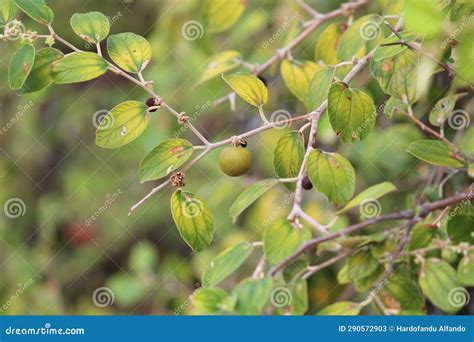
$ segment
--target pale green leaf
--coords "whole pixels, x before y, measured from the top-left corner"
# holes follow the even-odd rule
[[[355,172],[350,162],[340,155],[336,153],[328,153],[317,150],[313,150],[309,155],[307,169],[308,175],[315,188],[327,197],[329,201],[333,203],[337,206],[345,204],[353,195],[355,188]]]
[[[240,65],[239,60],[241,56],[240,52],[231,50],[227,51],[220,52],[210,57],[199,80],[199,84],[206,81],[233,69],[234,69]]]
[[[375,61],[377,60],[372,60],[370,66],[372,74],[378,81],[383,91],[388,94],[402,100],[406,97],[411,104],[415,98],[416,87],[418,58],[415,52],[408,49],[392,57]]]
[[[194,309],[192,314],[206,315],[215,314],[221,312],[221,305],[228,296],[228,293],[224,290],[220,288],[208,287],[203,287],[195,290],[192,296],[192,301]]]
[[[328,25],[320,35],[317,43],[315,47],[315,59],[329,65],[337,64],[337,49],[340,39],[346,28],[345,24],[336,22]]]
[[[55,83],[60,84],[77,83],[92,80],[106,73],[108,69],[108,65],[104,58],[95,53],[89,52],[74,52],[60,59],[53,62],[51,72]]]
[[[53,12],[50,7],[49,8],[44,0],[15,0],[18,7],[25,13],[34,20],[43,25],[47,25],[52,23],[54,16]]]
[[[309,82],[312,80],[315,74],[320,68],[316,63],[309,61],[305,61],[289,60],[287,59],[282,61],[281,66],[281,73],[286,85],[292,94],[296,96],[301,102],[306,103]]]
[[[212,215],[206,204],[194,194],[177,189],[173,194],[171,198],[171,210],[174,221],[182,238],[195,252],[199,252],[206,248],[211,244],[215,229]]]
[[[311,238],[311,233],[308,228],[304,227],[298,228],[294,227],[288,220],[284,219],[275,222],[264,231],[263,246],[266,260],[272,264],[276,264],[282,261],[288,257],[305,242]]]
[[[233,291],[233,293],[237,298],[237,311],[243,315],[255,315],[262,314],[262,311],[269,300],[273,285],[273,281],[271,277],[265,277],[260,279],[245,279],[237,285]]]
[[[311,110],[316,110],[326,99],[328,95],[329,90],[334,79],[336,68],[329,66],[325,66],[318,70],[310,82],[308,86],[306,101],[307,108]]]
[[[259,78],[252,74],[248,73],[239,72],[227,76],[223,76],[224,81],[243,99],[248,103],[256,107],[263,105],[268,101],[268,91],[265,85]]]
[[[14,0],[0,0],[0,27],[4,26],[14,18],[15,14],[15,9],[16,9]]]
[[[298,131],[291,131],[282,135],[278,141],[274,153],[274,167],[277,174],[280,178],[293,178],[298,176],[300,168],[304,158],[304,137],[302,133]],[[294,189],[295,185],[292,183],[285,183],[290,189]]]
[[[240,243],[225,250],[217,255],[211,262],[202,277],[202,283],[206,286],[215,286],[224,280],[241,266],[253,251],[253,245],[249,243]]]
[[[207,7],[206,12],[208,27],[209,32],[219,32],[224,31],[228,29],[236,23],[244,11],[245,9],[245,2],[241,0],[207,0]]]
[[[419,159],[434,165],[447,167],[450,168],[462,168],[466,166],[465,160],[459,155],[448,145],[444,142],[437,140],[424,139],[413,142],[409,145],[406,151]]]
[[[435,306],[448,313],[453,313],[459,311],[463,305],[457,305],[453,298],[454,291],[462,291],[461,283],[458,278],[456,272],[450,264],[442,260],[434,258],[430,258],[425,261],[420,270],[419,279],[419,284],[424,294]]]
[[[59,50],[52,48],[47,47],[39,50],[36,54],[34,63],[31,72],[25,82],[19,93],[23,94],[27,93],[31,93],[39,91],[53,83],[53,79],[51,71],[52,63],[64,57],[63,53]]]
[[[133,33],[121,33],[119,34],[111,35],[107,41],[108,50],[110,57],[119,67],[128,72],[137,73],[143,70],[151,59],[152,52],[150,43],[144,38]]]
[[[382,45],[387,44],[392,44],[386,46],[380,46],[376,49],[372,58],[375,61],[379,61],[384,59],[391,58],[405,51],[405,50],[409,48],[405,45],[400,44],[396,45],[392,45],[400,42],[400,38],[393,34],[385,39],[382,43]],[[406,32],[399,32],[398,34],[403,38],[406,43],[410,44],[416,41],[417,35],[412,33]]]
[[[343,142],[348,142],[357,139],[363,140],[367,137],[375,125],[376,115],[376,109],[371,97],[361,90],[351,88],[346,84],[342,82],[337,82],[332,85],[329,91],[328,98],[328,111],[329,119],[334,131],[339,135]]]
[[[148,107],[143,103],[136,101],[128,101],[115,106],[101,122],[96,132],[96,144],[101,147],[108,148],[116,148],[129,143],[139,137],[146,128],[148,124],[149,118]]]
[[[474,252],[471,251],[471,252],[464,256],[460,262],[459,263],[457,270],[457,274],[459,279],[462,283],[463,285],[468,286],[474,286]]]
[[[395,97],[391,96],[387,101],[384,106],[383,112],[388,118],[392,118],[393,114],[399,111],[407,113],[408,111],[408,106],[399,99]]]
[[[75,33],[84,40],[88,42],[94,43],[98,43],[105,39],[109,35],[110,29],[110,23],[108,18],[103,14],[99,12],[90,12],[88,13],[77,13],[72,16],[70,22],[72,28]]]
[[[337,302],[326,307],[317,313],[317,315],[324,316],[330,316],[332,315],[343,316],[358,315],[362,307],[360,304],[354,302],[344,301],[342,302]]]
[[[356,196],[348,203],[347,203],[345,207],[337,212],[337,214],[341,214],[357,206],[363,202],[367,200],[373,201],[391,192],[396,190],[396,187],[392,183],[388,182],[383,182],[370,187],[360,193]]]
[[[261,196],[268,191],[279,182],[275,179],[267,179],[256,182],[246,189],[239,195],[230,208],[229,212],[232,219],[235,224],[238,216],[247,208]]]
[[[445,19],[445,14],[438,4],[436,4],[434,0],[407,0],[403,14],[405,24],[407,29],[424,35],[428,38],[432,38],[439,34],[443,28],[443,23]]]
[[[17,90],[21,89],[32,69],[34,64],[35,58],[35,48],[30,43],[19,48],[13,56],[10,62],[8,74],[10,87],[13,90]]]
[[[161,143],[150,152],[141,162],[139,168],[139,180],[142,182],[161,178],[167,175],[171,172],[177,169],[189,159],[193,153],[193,146],[188,140],[178,139],[169,139]]]
[[[429,118],[430,123],[434,126],[440,126],[449,118],[455,113],[453,112],[456,102],[461,98],[468,94],[466,93],[457,93],[459,94],[454,94],[446,96],[440,99],[435,105],[432,109],[430,113]]]

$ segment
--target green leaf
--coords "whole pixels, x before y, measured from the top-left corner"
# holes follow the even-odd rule
[[[33,45],[27,44],[29,45],[24,45],[18,49],[11,59],[8,72],[10,88],[13,90],[17,90],[21,89],[32,69],[35,59],[35,49]]]
[[[354,302],[344,301],[342,302],[337,302],[326,307],[320,311],[319,311],[317,315],[321,316],[325,315],[329,316],[334,315],[338,315],[338,316],[342,315],[346,316],[347,315],[358,315],[362,307],[360,304]]]
[[[112,35],[108,38],[107,43],[108,50],[110,57],[119,67],[128,72],[137,73],[143,70],[151,59],[152,52],[150,44],[146,39],[133,33],[122,33],[120,34]]]
[[[173,171],[177,169],[182,165],[190,158],[194,151],[193,146],[189,141],[182,139],[169,139],[161,143],[150,152],[146,156],[141,162],[139,168],[139,180],[142,182],[161,178],[169,174]]]
[[[356,196],[348,203],[347,203],[345,207],[337,212],[338,215],[343,213],[357,206],[366,200],[375,200],[391,192],[396,190],[396,187],[392,183],[388,182],[383,182],[370,187],[360,193]]]
[[[388,94],[399,99],[403,100],[405,95],[410,103],[414,101],[416,94],[416,86],[418,59],[416,53],[408,49],[392,57],[379,60],[372,60],[370,66],[372,74],[378,81],[383,91]]]
[[[290,305],[291,307],[291,314],[296,315],[304,315],[308,310],[309,306],[307,281],[303,279],[299,279],[294,282],[290,284],[289,283],[292,296]]]
[[[338,45],[337,52],[337,58],[339,62],[352,60],[354,56],[359,57],[362,49],[362,54],[365,54],[366,46],[370,43],[374,43],[383,38],[382,34],[381,25],[383,21],[383,17],[375,14],[371,14],[362,17],[354,21],[352,24],[343,34]]]
[[[455,68],[462,79],[466,85],[471,85],[474,81],[474,69],[472,66],[472,62],[474,59],[474,49],[472,48],[474,45],[474,29],[467,30],[463,30],[463,34],[456,37],[456,52],[457,58],[455,62]]]
[[[18,7],[25,13],[34,20],[43,25],[47,25],[52,23],[54,16],[53,12],[50,7],[49,8],[44,0],[15,0]]]
[[[265,277],[260,279],[245,279],[237,285],[233,291],[233,294],[237,296],[237,311],[243,315],[256,315],[261,314],[263,309],[269,300],[273,285],[273,281],[271,277]]]
[[[31,72],[19,92],[21,94],[31,93],[36,92],[43,89],[53,83],[53,79],[51,71],[52,63],[64,57],[63,53],[59,50],[52,48],[47,47],[39,50],[36,54],[34,63]]]
[[[249,243],[240,243],[225,250],[217,255],[211,262],[202,277],[202,283],[206,286],[215,286],[224,280],[241,266],[253,251],[253,245]]]
[[[196,289],[192,296],[192,301],[195,311],[194,309],[193,313],[201,315],[207,315],[219,313],[221,310],[220,306],[223,302],[228,296],[227,292],[220,288],[206,287]]]
[[[241,0],[208,0],[207,5],[206,14],[209,32],[220,32],[224,31],[228,29],[236,23],[244,11],[245,9],[245,2]]]
[[[148,273],[149,274],[154,272],[157,264],[157,259],[156,249],[154,245],[150,242],[145,240],[146,241],[141,241],[134,246],[130,253],[128,262],[130,271],[138,275],[144,274]]]
[[[389,98],[385,104],[384,109],[383,111],[386,116],[386,117],[391,118],[396,111],[399,111],[407,113],[408,111],[408,106],[399,99],[393,96]]]
[[[106,73],[108,69],[108,65],[105,59],[95,53],[89,52],[74,52],[52,63],[52,76],[55,83],[60,84],[77,83],[92,80]]]
[[[301,102],[306,103],[309,82],[311,81],[316,73],[320,68],[316,63],[309,61],[286,60],[281,63],[281,73],[286,85],[292,94],[296,96]]]
[[[201,76],[198,83],[202,83],[226,72],[236,68],[240,65],[239,59],[240,61],[241,56],[240,52],[231,50],[220,52],[214,55],[209,58],[207,63]]]
[[[275,222],[264,231],[263,244],[266,260],[272,264],[276,264],[282,261],[288,257],[307,240],[311,239],[311,233],[308,228],[304,227],[298,228],[294,227],[288,220],[284,219]]]
[[[406,248],[410,251],[413,251],[419,249],[429,246],[432,240],[435,236],[437,232],[437,227],[422,222],[416,225],[413,229],[411,233],[409,242]]]
[[[328,98],[328,114],[331,125],[336,133],[340,136],[343,142],[348,142],[357,139],[364,140],[369,134],[375,125],[376,115],[376,109],[374,104],[372,98],[361,90],[351,88],[346,84],[342,82],[337,82],[332,85],[329,91]]]
[[[383,284],[385,289],[398,303],[402,309],[422,309],[424,306],[424,301],[420,289],[417,284],[415,279],[412,279],[411,275],[407,272],[403,272],[402,270],[398,270],[390,275]]]
[[[466,286],[474,286],[474,252],[471,251],[471,252],[464,256],[462,260],[460,262],[458,266],[457,273],[459,280]]]
[[[320,35],[317,43],[315,47],[315,59],[319,60],[328,65],[332,65],[337,64],[337,49],[340,39],[346,28],[345,24],[336,22],[328,25]]]
[[[225,82],[243,99],[248,103],[256,107],[263,105],[268,101],[268,91],[265,85],[259,78],[252,74],[248,73],[239,72],[226,76],[222,76]]]
[[[110,29],[110,23],[108,18],[103,14],[99,12],[91,12],[87,13],[77,13],[72,16],[70,22],[72,28],[75,33],[84,40],[91,43],[98,43],[105,39],[109,35]]]
[[[268,191],[279,182],[275,179],[267,179],[256,182],[242,192],[237,198],[232,205],[229,210],[230,215],[232,218],[233,223],[235,223],[239,215],[261,196]]]
[[[298,131],[291,131],[282,135],[278,141],[274,153],[274,167],[277,174],[280,178],[290,178],[297,177],[304,158],[304,137],[302,133]],[[295,185],[291,183],[285,183],[292,191],[295,187]]]
[[[327,197],[329,201],[333,203],[337,206],[345,204],[353,195],[355,190],[355,172],[350,162],[340,155],[336,153],[328,153],[317,150],[313,150],[309,155],[307,169],[308,175],[315,188]]]
[[[139,137],[146,128],[148,124],[149,118],[148,107],[143,103],[136,101],[128,101],[120,104],[113,108],[101,122],[96,132],[96,144],[101,147],[106,148],[116,148],[129,143]]]
[[[308,85],[308,89],[306,99],[306,104],[308,109],[313,110],[319,108],[321,104],[325,101],[328,95],[329,90],[333,81],[336,69],[331,66],[325,66],[318,70]]]
[[[350,256],[347,260],[349,276],[352,280],[356,280],[368,277],[376,271],[379,265],[378,261],[369,251],[361,250]]]
[[[15,14],[15,9],[16,9],[14,0],[0,0],[0,27],[4,26],[14,18]]]
[[[379,61],[384,59],[391,58],[403,52],[409,48],[405,45],[400,44],[396,45],[380,46],[375,50],[372,60]],[[417,35],[412,33],[406,32],[399,32],[399,35],[402,36],[405,42],[409,44],[415,42]],[[382,45],[387,44],[391,44],[400,42],[400,38],[396,35],[392,34],[382,42]]]
[[[407,0],[403,14],[405,22],[406,28],[411,31],[426,35],[427,38],[432,38],[439,34],[443,28],[443,23],[445,19],[445,15],[438,5],[433,3],[433,0]],[[429,20],[425,19],[429,18]]]
[[[455,152],[450,146],[445,143],[441,141],[435,140],[425,139],[413,142],[409,145],[406,151],[419,159],[434,165],[447,167],[450,168],[462,168],[466,166],[466,163],[462,157],[455,153]]]
[[[474,216],[461,213],[455,214],[459,211],[459,207],[455,207],[448,216],[447,220],[447,232],[449,236],[453,243],[457,244],[462,243],[474,244]],[[462,205],[465,206],[470,204],[459,204],[458,206]]]
[[[195,252],[199,252],[206,248],[211,244],[215,230],[212,215],[206,204],[194,194],[177,189],[173,194],[171,198],[171,209],[173,218],[181,236],[184,240]]]
[[[474,125],[472,125],[465,130],[459,146],[463,152],[468,153],[466,154],[474,155]]]
[[[309,265],[309,261],[306,259],[297,259],[292,262],[287,266],[283,269],[282,276],[283,274],[283,279],[288,283],[294,281],[300,277],[307,269]]]
[[[428,258],[425,262],[420,271],[419,278],[419,284],[425,296],[436,306],[445,312],[452,313],[459,311],[462,307],[457,305],[453,302],[453,291],[456,291],[462,287],[455,270],[446,262],[442,260],[434,258]]]
[[[121,307],[130,307],[136,305],[141,302],[148,293],[148,291],[144,284],[141,282],[139,278],[126,276],[122,274],[116,274],[111,277],[107,280],[106,285],[112,292],[115,300],[117,304]]]
[[[460,93],[458,94],[454,94],[444,97],[438,101],[432,109],[430,113],[429,118],[430,123],[434,126],[439,126],[443,124],[450,116],[454,114],[453,111],[455,106],[455,102],[469,93]]]

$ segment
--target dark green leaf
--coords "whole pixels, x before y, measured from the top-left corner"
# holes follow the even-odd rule
[[[304,137],[302,133],[298,131],[293,131],[283,134],[279,139],[274,152],[274,167],[277,174],[280,178],[292,178],[297,177],[304,157]],[[295,189],[295,185],[291,183],[286,183],[291,190]]]
[[[466,166],[465,160],[454,151],[450,146],[445,143],[441,141],[435,140],[423,139],[425,140],[419,140],[412,143],[408,146],[407,151],[414,156],[424,161],[434,165],[447,167],[450,168],[462,168]]]
[[[27,78],[32,70],[35,59],[35,50],[33,46],[29,44],[28,45],[24,45],[18,49],[11,59],[8,72],[10,88],[13,90],[17,90],[21,89]]]
[[[306,241],[311,238],[311,233],[308,228],[304,227],[298,228],[294,227],[288,220],[284,219],[275,222],[264,231],[263,246],[267,262],[274,264],[276,264],[282,261],[288,257]]]
[[[49,8],[44,0],[15,0],[18,7],[30,17],[34,20],[38,22],[43,25],[47,25],[52,23],[54,16],[53,12],[50,7]]]
[[[36,92],[43,89],[53,83],[53,79],[51,71],[52,63],[57,60],[58,60],[64,56],[62,52],[54,48],[43,48],[36,53],[35,60],[32,70],[25,82],[19,93],[23,94]]]

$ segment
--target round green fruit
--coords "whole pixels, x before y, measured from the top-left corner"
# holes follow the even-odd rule
[[[221,152],[219,156],[219,164],[222,171],[226,174],[232,177],[237,177],[242,175],[246,173],[249,169],[251,165],[251,158],[250,154],[246,148],[239,146],[235,147],[230,147],[224,148]]]

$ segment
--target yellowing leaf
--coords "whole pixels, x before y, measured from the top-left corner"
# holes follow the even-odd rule
[[[342,35],[346,29],[346,24],[340,23],[333,23],[328,25],[320,35],[317,43],[315,49],[315,59],[324,62],[325,64],[332,65],[337,64],[337,47]]]
[[[143,103],[136,101],[128,101],[120,104],[113,108],[101,122],[96,132],[96,144],[101,147],[106,148],[116,148],[129,143],[139,137],[146,128],[148,124],[149,118],[148,107]]]
[[[171,206],[172,216],[182,238],[195,252],[201,251],[209,246],[212,241],[214,233],[214,226],[212,214],[206,204],[194,194],[180,190],[176,190],[171,197]]]
[[[338,315],[338,316],[343,315],[343,316],[358,315],[362,307],[360,304],[354,302],[350,302],[346,301],[347,302],[337,302],[326,307],[319,311],[317,315],[323,316]]]
[[[320,68],[316,63],[309,61],[284,60],[281,64],[281,73],[286,85],[293,95],[295,95],[298,99],[304,103],[306,103],[309,82],[311,81],[316,73]]]
[[[327,198],[337,206],[344,204],[352,197],[355,189],[355,172],[350,162],[340,155],[336,153],[328,153],[317,150],[313,150],[309,155],[307,169],[308,176],[316,189],[323,194],[327,196]]]
[[[252,74],[239,72],[227,76],[223,76],[224,81],[243,99],[248,103],[256,107],[263,105],[268,101],[268,91],[265,85],[259,78]]]
[[[280,178],[292,178],[298,175],[304,156],[304,137],[302,133],[298,131],[291,131],[282,135],[278,141],[274,153],[274,167],[277,174]],[[290,183],[285,183],[290,189],[294,189],[295,185]]]
[[[15,0],[18,7],[30,17],[34,20],[43,25],[47,25],[52,23],[54,16],[53,12],[50,7],[49,8],[44,0]]]
[[[14,0],[0,0],[0,27],[4,26],[14,18],[15,13],[15,9],[16,9]]]
[[[207,16],[208,28],[209,32],[220,32],[226,30],[235,24],[245,10],[245,1],[241,0],[207,0],[207,10],[206,12]]]
[[[51,73],[55,83],[60,84],[75,83],[92,80],[104,74],[108,69],[108,64],[102,57],[95,53],[89,52],[74,52],[52,63]]]
[[[108,18],[103,14],[99,12],[92,12],[88,13],[77,13],[72,16],[70,22],[72,28],[76,34],[84,40],[88,42],[98,43],[105,39],[109,35],[110,29],[110,23]]]
[[[288,220],[284,219],[274,223],[264,231],[263,246],[266,258],[271,264],[276,264],[282,261],[288,257],[305,242],[311,238],[311,233],[307,227],[295,228]]]
[[[240,60],[241,54],[237,51],[228,50],[218,53],[210,57],[202,74],[199,80],[199,84],[206,81],[225,72],[232,70],[240,65],[239,58]]]
[[[150,44],[146,39],[133,33],[123,33],[112,35],[108,38],[107,43],[108,50],[110,57],[119,67],[128,72],[137,73],[143,70],[151,59],[152,52]]]
[[[363,140],[367,137],[374,126],[376,117],[375,106],[371,97],[361,90],[351,88],[343,82],[333,83],[329,91],[328,98],[328,114],[331,125],[336,133],[339,135],[343,142],[348,142],[357,139]]]

